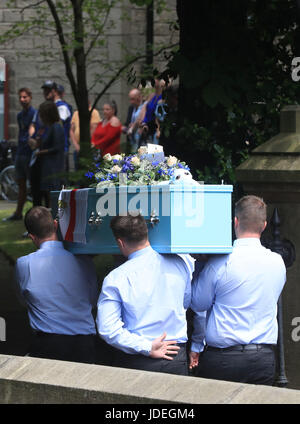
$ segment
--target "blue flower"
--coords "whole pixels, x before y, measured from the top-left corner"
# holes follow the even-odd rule
[[[134,166],[131,164],[130,160],[124,160],[124,161],[121,172],[127,173],[129,171],[134,170]]]
[[[109,181],[114,179],[118,176],[117,175],[116,173],[108,173],[107,176],[106,180]]]
[[[152,166],[156,166],[159,165],[160,162],[158,161],[153,161],[152,164]]]
[[[93,178],[94,174],[94,173],[89,171],[84,175],[88,178]]]

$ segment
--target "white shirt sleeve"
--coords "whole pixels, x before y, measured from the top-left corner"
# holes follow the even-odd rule
[[[184,262],[187,273],[186,286],[184,296],[184,308],[187,309],[190,307],[191,301],[191,283],[193,275],[195,263],[195,261],[190,255],[186,254],[178,254]]]
[[[124,326],[124,322],[122,320],[122,301],[120,297],[118,289],[115,283],[107,276],[104,280],[102,290],[98,302],[98,311],[96,320],[98,331],[102,338],[109,344],[129,354],[142,354],[148,357],[152,347],[152,342],[144,339],[144,338],[127,330]]]
[[[71,116],[71,115],[70,111],[66,105],[60,105],[59,107],[58,105],[58,110],[60,118],[64,121]]]
[[[192,294],[191,309],[195,312],[207,311],[212,305],[214,301],[215,295],[215,290],[217,279],[217,275],[215,271],[212,266],[208,263],[200,273],[194,280],[192,284]]]
[[[195,312],[194,318],[193,321],[193,328],[191,348],[190,350],[194,352],[198,352],[199,353],[203,351],[205,343],[206,320],[206,312]]]
[[[28,305],[27,304],[22,292],[25,288],[27,281],[28,283],[29,277],[29,270],[27,261],[23,261],[19,258],[16,263],[15,268],[14,278],[13,285],[15,293],[20,303],[24,306]]]

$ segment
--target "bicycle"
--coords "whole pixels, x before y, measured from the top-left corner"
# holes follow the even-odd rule
[[[15,143],[10,142],[6,140],[1,140],[0,143],[0,194],[1,198],[7,201],[15,202],[18,198],[18,183],[16,177],[14,162],[17,147]],[[28,194],[27,196],[27,200],[31,201],[30,191],[30,187],[27,182],[27,190]]]

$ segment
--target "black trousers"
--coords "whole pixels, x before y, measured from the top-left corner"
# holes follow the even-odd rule
[[[271,345],[268,347],[261,347],[256,350],[244,350],[236,351],[223,349],[218,351],[212,350],[205,350],[200,357],[196,376],[205,378],[253,384],[273,385],[275,377],[276,367],[274,350]]]
[[[33,337],[31,345],[29,349],[29,356],[49,359],[53,359],[66,361],[88,363],[96,363],[95,335],[66,335],[38,332]]]
[[[177,355],[169,355],[174,358],[173,360],[161,359],[157,359],[142,355],[132,355],[119,351],[115,354],[113,366],[124,368],[128,368],[148,371],[166,373],[174,374],[179,375],[188,375],[188,367],[186,349],[186,344],[177,344],[180,348],[180,349]]]

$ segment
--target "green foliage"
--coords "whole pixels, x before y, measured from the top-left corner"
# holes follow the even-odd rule
[[[193,168],[205,182],[235,181],[234,169],[243,161],[251,150],[279,132],[279,113],[284,106],[298,103],[300,86],[291,80],[291,64],[293,57],[298,56],[296,50],[297,24],[297,2],[290,0],[276,0],[266,1],[258,0],[234,2],[212,2],[205,0],[197,5],[197,11],[188,1],[176,0],[179,7],[180,43],[181,49],[172,55],[169,62],[167,72],[180,76],[179,107],[179,129],[177,133],[176,144],[177,148],[185,151],[184,161],[192,163]]]
[[[60,59],[64,62],[66,76],[69,81],[79,114],[80,123],[81,151],[81,156],[86,157],[86,149],[83,148],[85,144],[89,145],[90,140],[88,102],[89,92],[95,98],[92,108],[97,107],[98,102],[119,79],[126,75],[127,71],[131,66],[135,80],[134,65],[137,61],[145,61],[147,57],[144,44],[138,49],[131,51],[128,45],[120,46],[122,54],[120,60],[111,60],[109,52],[110,47],[109,43],[111,31],[120,23],[113,19],[112,9],[117,7],[122,10],[123,0],[29,0],[25,3],[23,8],[19,7],[20,15],[19,20],[12,24],[0,37],[0,45],[30,33],[40,37],[39,54],[44,57],[43,63],[39,65],[48,73],[52,63]],[[165,9],[165,0],[156,0],[155,5],[156,11],[160,13]],[[49,38],[57,37],[58,48],[49,48]],[[153,56],[158,55],[169,47],[160,45],[157,49],[153,48]],[[130,16],[126,12],[120,16],[120,20],[128,20]],[[137,1],[137,6],[144,7],[150,3]],[[15,1],[9,0],[8,5],[14,9]],[[80,176],[74,174],[75,181],[81,181]],[[37,55],[36,49],[33,55]]]

